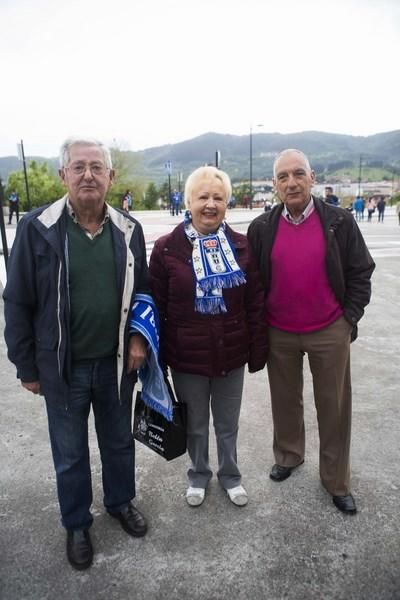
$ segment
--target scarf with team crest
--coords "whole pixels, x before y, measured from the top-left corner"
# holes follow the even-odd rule
[[[192,263],[196,284],[195,311],[206,314],[216,314],[227,311],[222,292],[223,289],[235,287],[246,283],[245,275],[237,263],[233,247],[225,234],[225,223],[221,224],[216,233],[203,236],[192,226],[190,211],[186,211],[184,219],[186,236],[192,244]]]
[[[141,396],[146,405],[147,405],[161,414],[170,422],[173,418],[173,410],[172,401],[165,380],[165,376],[159,361],[159,315],[152,297],[146,294],[136,294],[129,323],[129,333],[137,332],[142,334],[148,342],[148,350],[146,360],[144,364],[138,371],[142,386]]]

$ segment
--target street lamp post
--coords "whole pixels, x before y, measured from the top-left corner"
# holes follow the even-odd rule
[[[361,197],[361,188],[362,170],[362,154],[360,154],[359,163],[359,167],[358,186],[358,197]]]
[[[20,144],[17,145],[19,157],[23,164],[24,175],[26,191],[27,199],[27,207],[28,213],[31,209],[31,204],[30,199],[29,188],[27,172],[25,156],[24,149],[23,140],[21,140]]]
[[[249,208],[252,209],[253,207],[253,131],[252,126],[250,126],[249,145],[249,193],[250,197],[249,202]],[[255,127],[262,127],[264,124],[259,124]]]
[[[250,166],[249,179],[249,206],[251,210],[253,208],[252,203],[252,164],[253,160],[252,143],[252,128],[250,125],[249,149],[250,151],[250,161],[249,168]]]
[[[177,176],[178,190],[180,194],[182,190],[183,176],[183,172],[178,172]]]
[[[4,201],[5,199],[4,194],[4,190],[1,178],[0,179],[0,227],[2,243],[3,252],[5,267],[7,272],[8,258],[8,249],[6,233],[4,217],[3,208]]]
[[[167,172],[168,178],[168,195],[169,209],[171,214],[173,214],[172,200],[171,187],[171,179],[172,167],[172,163],[169,159],[164,165]]]

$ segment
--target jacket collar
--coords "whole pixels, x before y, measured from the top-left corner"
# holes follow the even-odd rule
[[[68,195],[66,194],[60,199],[54,202],[47,207],[43,211],[38,218],[38,221],[47,229],[53,226],[61,217],[64,212],[66,206]]]
[[[61,198],[51,204],[39,215],[38,220],[46,229],[49,229],[57,223],[63,214],[67,205],[68,193]],[[128,229],[133,229],[135,225],[135,222],[119,212],[110,205],[106,203],[106,210],[112,223],[125,234]]]

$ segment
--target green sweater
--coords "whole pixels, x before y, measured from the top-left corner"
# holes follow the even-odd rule
[[[118,342],[118,332],[120,316],[120,299],[118,291],[113,245],[109,220],[104,224],[103,231],[93,239],[89,238],[78,224],[74,223],[73,219],[69,217],[67,226],[69,245],[69,278],[70,312],[71,316],[70,327],[73,360],[93,359],[111,356],[116,353]]]

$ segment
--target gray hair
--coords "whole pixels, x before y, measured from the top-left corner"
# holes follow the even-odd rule
[[[107,168],[112,169],[112,163],[111,154],[109,148],[100,141],[96,139],[92,138],[78,138],[70,137],[64,141],[60,149],[60,157],[59,155],[60,168],[67,166],[70,160],[70,148],[75,145],[86,146],[96,146],[102,151],[105,163]]]
[[[198,168],[190,174],[185,183],[185,204],[188,209],[194,188],[198,185],[199,181],[206,179],[211,179],[215,178],[221,181],[223,185],[227,204],[232,194],[232,187],[230,179],[227,173],[213,166],[204,166]]]
[[[273,173],[274,179],[276,176],[276,165],[280,158],[288,154],[293,153],[298,153],[303,159],[307,167],[310,171],[312,170],[310,164],[308,157],[301,151],[297,149],[286,149],[282,151],[276,156],[276,157],[273,164]]]

